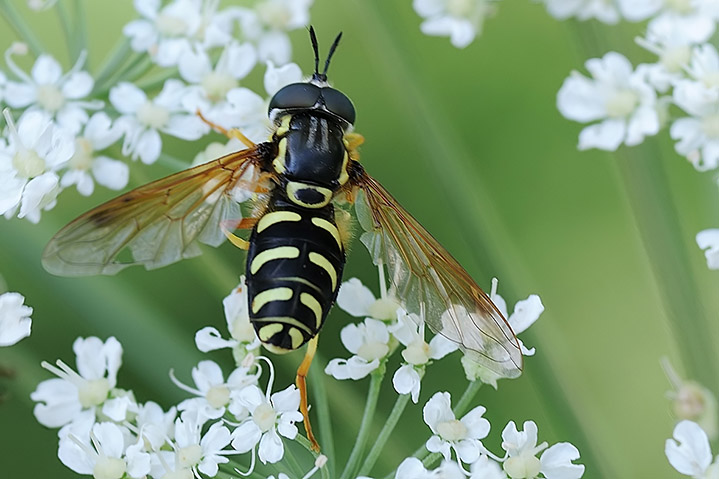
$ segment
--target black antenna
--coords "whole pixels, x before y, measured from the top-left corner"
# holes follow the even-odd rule
[[[315,70],[313,74],[313,79],[319,81],[326,82],[327,78],[327,73],[330,61],[337,47],[342,36],[342,31],[338,34],[331,46],[325,63],[323,72],[319,74],[319,51],[318,42],[314,28],[310,25],[309,32],[314,53],[315,61]]]
[[[337,47],[342,36],[342,32],[340,32],[335,39],[332,45],[331,46],[327,57],[322,75],[326,78],[326,73],[327,73],[330,62],[331,59]]]
[[[319,70],[318,72],[319,64],[319,53],[318,42],[314,28],[310,25],[309,30],[311,41],[314,52],[315,69],[313,77],[319,77]]]

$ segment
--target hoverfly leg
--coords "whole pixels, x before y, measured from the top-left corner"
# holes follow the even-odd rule
[[[207,119],[202,113],[199,109],[196,112],[197,116],[205,123],[213,129],[218,132],[226,136],[231,139],[235,138],[239,140],[246,146],[249,148],[253,148],[257,145],[244,135],[240,130],[236,129],[227,130],[227,129]]]
[[[309,369],[317,348],[318,336],[314,336],[308,343],[307,351],[303,360],[298,369],[296,379],[296,384],[299,390],[301,399],[300,406],[300,411],[302,414],[307,437],[311,444],[313,451],[320,452],[320,447],[312,432],[308,411],[308,407],[306,379]]]
[[[246,240],[232,233],[232,230],[243,229],[253,229],[258,220],[257,218],[252,217],[250,218],[244,218],[241,220],[227,220],[220,222],[220,227],[223,233],[233,245],[245,251],[249,249],[249,242]]]

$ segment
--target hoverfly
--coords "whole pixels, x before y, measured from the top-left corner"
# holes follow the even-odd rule
[[[522,357],[517,339],[500,311],[457,261],[359,164],[358,147],[364,138],[352,132],[356,114],[351,99],[327,83],[327,69],[342,35],[336,36],[320,74],[318,44],[314,30],[309,29],[316,67],[310,81],[286,85],[272,97],[268,111],[273,127],[269,140],[256,145],[237,131],[227,131],[212,124],[219,131],[242,140],[248,148],[139,187],[80,216],[54,235],[43,253],[43,265],[50,273],[67,276],[113,274],[130,265],[141,264],[151,270],[200,253],[198,242],[217,246],[227,238],[248,252],[246,266],[250,319],[264,347],[278,353],[293,351],[309,343],[296,377],[308,439],[319,450],[309,423],[305,378],[317,346],[318,334],[337,295],[345,262],[346,238],[338,226],[343,211],[336,203],[352,202],[365,233],[361,236],[377,265],[385,269],[394,294],[408,311],[416,313],[433,331],[457,343],[470,358],[502,377],[517,377],[521,371]],[[242,219],[238,193],[254,192],[255,211]],[[228,224],[237,229],[252,229],[248,242],[229,232]]]

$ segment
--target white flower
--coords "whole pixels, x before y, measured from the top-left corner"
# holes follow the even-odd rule
[[[717,15],[717,5],[713,0],[695,0],[683,2],[678,2],[671,0],[619,0],[618,2],[622,15],[630,21],[641,21],[649,17],[653,17],[648,26],[649,30],[656,28],[658,24],[673,24],[685,35],[691,37],[694,44],[708,40],[715,30],[715,22]]]
[[[198,349],[203,352],[207,352],[228,347],[233,350],[233,354],[237,363],[241,363],[248,352],[257,350],[261,344],[249,319],[249,310],[247,292],[247,287],[245,283],[245,276],[242,275],[238,286],[232,290],[230,294],[222,300],[228,330],[232,339],[224,339],[216,328],[206,327],[196,332],[195,341]]]
[[[220,366],[215,362],[206,359],[192,369],[192,375],[196,388],[192,388],[181,383],[172,376],[173,382],[182,389],[197,397],[182,401],[178,406],[179,411],[193,411],[207,418],[214,419],[220,418],[229,406],[232,398],[243,388],[251,384],[255,384],[257,380],[257,375],[250,375],[247,368],[239,367],[235,369],[225,382]],[[242,415],[239,408],[237,415]]]
[[[0,295],[0,346],[9,346],[14,344],[24,338],[29,336],[31,331],[31,315],[34,309],[23,304],[25,299],[22,295],[16,292],[8,292]]]
[[[502,432],[502,447],[506,452],[508,456],[503,465],[504,470],[511,478],[524,478],[531,479],[537,477],[540,472],[548,479],[578,479],[584,474],[584,466],[571,463],[579,457],[579,453],[575,446],[568,443],[558,443],[547,449],[547,442],[537,445],[537,425],[532,421],[524,421],[524,431],[518,431],[514,422],[510,421]],[[536,454],[545,450],[541,457],[537,459]]]
[[[465,475],[461,468],[456,462],[444,460],[435,470],[427,470],[419,459],[413,457],[409,457],[402,461],[398,467],[395,475],[395,479],[465,479]]]
[[[150,470],[150,455],[142,450],[142,439],[137,440],[135,444],[128,446],[129,432],[126,428],[107,422],[93,424],[91,430],[83,431],[88,426],[78,424],[63,429],[60,434],[58,455],[63,464],[79,474],[91,475],[96,479],[116,479],[126,475],[132,478],[143,478]]]
[[[290,40],[286,32],[294,29],[306,27],[310,22],[309,10],[314,0],[265,0],[256,4],[253,9],[234,9],[235,18],[240,24],[240,30],[244,38],[252,42],[256,45],[260,61],[264,62],[269,61],[279,65],[284,65],[290,61],[292,52]]]
[[[166,413],[156,402],[148,401],[147,403],[138,405],[134,423],[142,435],[143,439],[149,442],[150,449],[154,450],[158,450],[165,444],[167,440],[174,438],[174,425],[177,413],[177,409],[173,406]]]
[[[218,1],[188,0],[175,0],[162,7],[161,0],[134,0],[135,9],[145,18],[130,21],[123,29],[123,33],[131,39],[131,46],[134,51],[147,52],[158,65],[167,67],[176,65],[183,53],[194,47],[204,49],[227,44],[231,39],[231,24],[225,21],[217,11]]]
[[[678,81],[685,77],[685,69],[689,64],[691,57],[691,48],[692,40],[688,37],[673,23],[659,23],[647,31],[646,38],[638,38],[636,43],[658,56],[658,62],[653,64],[642,64],[637,67],[637,71],[645,74],[649,83],[661,93],[665,92]]]
[[[719,164],[719,88],[714,87],[708,88],[699,82],[688,80],[681,80],[675,86],[673,94],[674,102],[691,116],[677,119],[672,124],[670,130],[671,137],[678,141],[675,145],[675,150],[686,157],[699,172],[717,168]]]
[[[381,320],[395,320],[397,317],[397,311],[400,306],[393,298],[381,298],[377,299],[367,287],[363,285],[359,279],[352,278],[342,283],[337,296],[337,305],[349,314],[355,317],[369,317]]]
[[[613,151],[623,143],[629,146],[638,145],[647,136],[657,134],[660,125],[658,113],[656,109],[656,93],[644,77],[641,71],[634,72],[630,63],[622,54],[610,52],[600,59],[590,59],[585,64],[593,78],[590,79],[574,71],[564,82],[557,95],[557,106],[561,114],[567,118],[584,123],[599,120],[603,120],[583,129],[579,137],[579,149],[596,148]]]
[[[706,433],[694,422],[685,420],[678,423],[673,432],[673,439],[667,439],[665,445],[665,453],[671,465],[680,473],[698,479],[706,479],[719,477],[719,459],[712,464],[712,456],[708,439]]]
[[[112,88],[109,95],[111,103],[123,115],[115,121],[124,131],[125,136],[122,151],[124,155],[130,156],[134,159],[140,158],[143,163],[150,164],[156,161],[161,151],[162,143],[159,131],[185,140],[197,140],[210,128],[194,113],[190,114],[185,111],[182,105],[182,100],[187,88],[177,79],[167,79],[161,92],[153,99],[149,100],[144,92],[133,84],[124,82]]]
[[[605,0],[538,0],[544,3],[549,14],[555,18],[563,20],[573,17],[583,21],[593,18],[608,24],[614,24],[618,22],[620,17],[619,12],[614,2]]]
[[[699,232],[696,236],[696,242],[700,249],[704,250],[708,268],[714,270],[719,269],[719,229],[708,229]]]
[[[234,128],[238,129],[250,139],[257,142],[266,140],[270,131],[271,122],[267,115],[270,98],[281,88],[288,84],[300,82],[302,78],[301,70],[296,64],[290,63],[276,68],[273,63],[268,61],[264,79],[264,86],[268,96],[264,98],[248,88],[240,87],[230,90],[225,97],[227,101],[213,110],[213,121],[228,129]]]
[[[40,220],[41,210],[49,210],[56,204],[56,197],[59,191],[59,178],[56,172],[65,165],[74,153],[74,143],[68,134],[54,125],[47,115],[38,111],[25,113],[19,120],[17,130],[8,114],[9,143],[0,142],[0,214],[4,214],[6,218],[11,218],[19,210],[17,216],[36,223]]]
[[[235,40],[225,47],[222,53],[214,66],[207,52],[201,49],[187,50],[181,57],[178,65],[180,76],[190,84],[182,103],[189,113],[199,109],[207,118],[212,119],[211,106],[224,101],[228,92],[239,85],[239,80],[243,78],[252,70],[256,63],[257,57],[254,47],[250,43],[239,44]]]
[[[129,167],[123,162],[103,155],[95,156],[95,152],[105,149],[118,140],[122,136],[122,132],[116,124],[112,126],[112,121],[105,112],[97,112],[88,120],[83,133],[78,135],[75,139],[75,151],[68,163],[68,170],[63,174],[60,184],[64,188],[75,184],[80,195],[90,196],[94,190],[93,178],[100,184],[115,191],[126,187],[129,180]]]
[[[478,459],[482,449],[481,440],[488,435],[490,428],[489,422],[482,416],[486,410],[483,406],[477,406],[459,420],[455,416],[451,409],[451,395],[447,392],[436,392],[423,407],[423,418],[434,434],[426,443],[426,448],[431,452],[440,452],[446,460],[450,460],[451,453],[450,448],[455,450],[458,459],[466,463],[472,463]]]
[[[498,281],[493,277],[490,298],[495,304],[502,314],[507,320],[513,332],[517,335],[523,332],[531,326],[537,320],[544,310],[544,307],[538,295],[530,295],[526,300],[518,301],[515,305],[512,315],[508,315],[506,302],[497,292]],[[497,381],[503,377],[495,372],[483,366],[465,355],[461,360],[466,376],[469,381],[479,380],[496,388]],[[521,340],[516,338],[523,356],[531,356],[535,354],[535,348],[527,349]]]
[[[398,394],[411,394],[412,402],[417,403],[419,398],[421,377],[424,372],[424,366],[431,360],[438,360],[458,349],[458,345],[454,342],[447,339],[443,336],[439,335],[434,336],[428,345],[424,340],[424,325],[415,314],[408,315],[404,310],[398,309],[398,322],[389,328],[390,331],[399,342],[406,347],[401,354],[406,363],[397,370],[393,377],[393,384]]]
[[[513,313],[509,316],[507,310],[506,301],[498,294],[493,290],[490,298],[507,320],[516,336],[526,330],[539,319],[544,310],[544,307],[539,296],[534,294],[531,295],[525,300],[518,301],[515,305]],[[535,348],[527,349],[519,338],[517,338],[523,356],[531,356],[535,354]]]
[[[495,0],[413,0],[413,6],[416,13],[425,19],[420,27],[422,32],[427,35],[440,36],[449,36],[452,45],[458,48],[463,48],[469,45],[482,30],[484,20],[495,12]]]
[[[231,442],[231,432],[220,422],[213,423],[203,436],[201,433],[204,420],[197,415],[184,413],[175,422],[175,446],[177,465],[181,469],[196,469],[200,472],[210,477],[216,475],[218,471],[218,464],[230,462],[226,456],[233,451],[222,451]]]
[[[330,375],[340,380],[349,379],[357,380],[365,377],[379,367],[381,359],[385,358],[390,351],[389,343],[390,335],[387,326],[381,321],[367,317],[363,323],[346,325],[341,331],[341,339],[344,346],[355,355],[347,359],[332,359],[325,368],[325,373]]]
[[[95,81],[90,74],[82,70],[86,57],[86,53],[82,52],[73,67],[68,73],[63,75],[61,66],[53,57],[47,54],[41,54],[36,61],[29,76],[16,65],[12,59],[12,53],[16,50],[12,47],[5,53],[6,63],[10,69],[22,82],[7,81],[5,88],[5,100],[8,105],[14,108],[26,108],[30,111],[41,110],[56,121],[58,125],[72,133],[77,133],[88,119],[87,109],[97,109],[102,108],[103,102],[96,100],[82,100],[91,93]]]
[[[293,385],[271,395],[265,394],[255,385],[240,390],[238,401],[250,412],[251,416],[232,432],[232,445],[239,453],[253,451],[259,443],[258,456],[263,463],[275,463],[281,460],[284,455],[284,447],[280,435],[292,440],[297,436],[298,430],[294,423],[302,421],[303,417],[299,411],[300,399],[299,390]]]
[[[112,336],[104,344],[98,337],[77,338],[73,344],[73,349],[77,357],[76,364],[78,373],[61,361],[57,361],[57,367],[43,363],[44,367],[59,377],[40,382],[30,398],[36,402],[34,413],[38,421],[48,427],[59,427],[71,422],[84,411],[89,411],[93,417],[96,409],[108,399],[110,392],[116,385],[117,373],[121,364],[122,348],[119,342]]]
[[[496,461],[492,459],[486,454],[482,454],[477,461],[471,464],[470,470],[471,472],[469,479],[507,479],[507,475],[503,471],[501,466]]]

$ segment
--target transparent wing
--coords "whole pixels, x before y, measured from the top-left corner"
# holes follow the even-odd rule
[[[518,342],[508,323],[491,300],[462,267],[377,181],[362,171],[353,183],[361,189],[355,204],[359,220],[365,230],[360,240],[368,247],[375,263],[386,265],[389,279],[398,299],[409,312],[417,313],[433,331],[457,343],[467,356],[502,377],[516,377],[521,373],[522,357]]]
[[[259,176],[258,164],[261,159],[260,151],[256,147],[235,153],[147,184],[96,207],[68,224],[51,239],[43,253],[43,265],[49,273],[64,276],[114,274],[130,265],[141,264],[148,269],[158,268],[201,253],[198,242],[214,246],[221,244],[225,237],[220,228],[220,223],[225,220],[238,220],[242,218],[240,201],[249,197]]]

